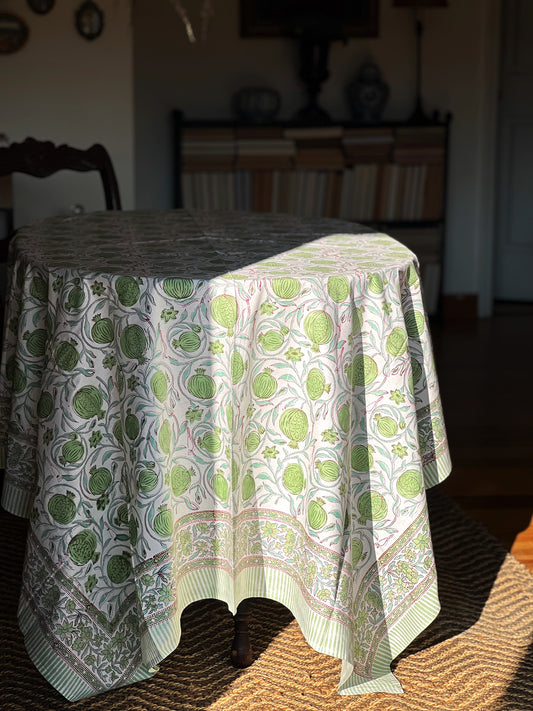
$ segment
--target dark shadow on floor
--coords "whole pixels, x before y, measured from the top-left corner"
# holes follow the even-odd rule
[[[502,700],[502,707],[497,711],[531,711],[533,708],[533,629],[531,635],[531,641],[528,648],[515,672],[512,680],[508,686],[505,694]]]

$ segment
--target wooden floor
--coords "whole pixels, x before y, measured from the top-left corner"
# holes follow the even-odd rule
[[[496,305],[495,314],[491,319],[452,321],[432,325],[431,329],[453,467],[452,473],[442,488],[472,517],[479,520],[520,560],[533,571],[533,305],[501,305]]]

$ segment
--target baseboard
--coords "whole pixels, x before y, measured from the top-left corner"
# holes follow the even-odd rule
[[[442,297],[442,315],[445,320],[469,320],[478,318],[478,294],[444,294]]]
[[[533,513],[533,494],[525,494],[521,495],[513,494],[496,494],[492,495],[488,494],[484,495],[468,494],[456,494],[446,490],[447,495],[452,499],[460,506],[465,508],[486,509],[521,509],[525,508],[530,509]]]

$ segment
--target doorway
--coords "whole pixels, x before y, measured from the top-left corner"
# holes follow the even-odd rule
[[[495,301],[533,302],[533,56],[533,2],[529,0],[506,0],[502,5],[502,32],[500,78],[500,96],[498,142],[498,167],[496,183],[497,208],[497,226],[494,256],[494,297]]]

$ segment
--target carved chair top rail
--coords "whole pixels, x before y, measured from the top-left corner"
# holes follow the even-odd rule
[[[97,143],[85,150],[74,148],[65,144],[57,146],[52,141],[40,141],[30,137],[21,142],[0,148],[0,176],[8,175],[15,172],[25,173],[40,178],[47,177],[58,171],[66,169],[79,172],[98,171],[101,177],[105,195],[106,209],[121,209],[121,202],[118,184],[111,159],[103,145]]]

